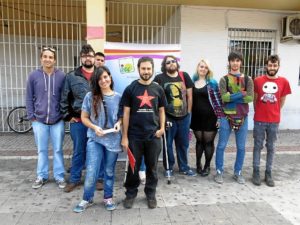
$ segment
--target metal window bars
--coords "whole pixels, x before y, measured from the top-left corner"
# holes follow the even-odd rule
[[[245,74],[254,78],[265,73],[265,61],[268,56],[275,53],[276,34],[276,30],[260,29],[233,28],[229,28],[228,31],[228,53],[233,50],[237,50],[243,53],[244,60],[243,64],[242,69]]]

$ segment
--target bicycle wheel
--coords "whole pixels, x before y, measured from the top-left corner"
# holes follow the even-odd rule
[[[7,123],[10,129],[17,133],[25,133],[29,132],[32,128],[31,122],[27,119],[27,116],[26,107],[15,107],[17,108],[13,108],[9,113],[7,119]]]

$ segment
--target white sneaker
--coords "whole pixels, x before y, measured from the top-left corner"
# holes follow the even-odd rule
[[[146,183],[146,176],[145,171],[139,171],[139,176],[141,183],[141,184],[145,185]]]
[[[90,201],[81,200],[81,202],[73,208],[73,211],[77,213],[80,213],[86,210],[86,208],[87,208],[93,205],[93,201],[88,202]]]

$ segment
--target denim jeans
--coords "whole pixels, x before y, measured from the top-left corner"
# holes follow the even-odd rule
[[[133,173],[129,165],[128,168],[125,185],[126,191],[126,196],[130,198],[136,198],[138,191],[138,187],[140,183],[139,175],[139,171],[142,159],[143,155],[146,167],[146,182],[145,186],[144,191],[148,199],[152,199],[155,198],[156,189],[158,181],[157,170],[158,159],[161,149],[161,138],[155,138],[152,140],[131,140],[129,137],[129,146],[136,160],[135,168]]]
[[[60,181],[64,179],[64,174],[65,170],[64,169],[63,150],[62,145],[63,147],[64,133],[64,123],[62,120],[57,123],[53,125],[47,125],[37,121],[35,121],[32,123],[35,140],[37,146],[38,152],[37,173],[37,177],[47,179],[49,178],[48,171],[49,166],[48,159],[48,144],[50,137],[53,149],[53,174],[55,180]]]
[[[97,180],[100,167],[100,161],[104,161],[104,199],[113,198],[114,175],[115,171],[115,167],[117,160],[118,156],[118,152],[109,151],[102,145],[96,142],[89,138],[87,145],[86,171],[86,175],[84,185],[84,189],[83,200],[90,201],[93,199]]]
[[[146,169],[144,158],[145,157],[142,157],[140,169],[140,171],[145,171]]]
[[[70,132],[73,143],[73,149],[72,164],[70,174],[69,182],[72,183],[79,183],[81,179],[82,171],[85,165],[86,155],[86,147],[88,138],[87,137],[87,127],[84,126],[82,122],[77,122],[73,123],[70,123]]]
[[[273,160],[275,151],[274,146],[274,144],[277,139],[278,128],[279,124],[277,123],[272,123],[258,122],[254,121],[254,125],[253,136],[254,140],[253,159],[253,168],[255,169],[259,169],[260,163],[261,150],[263,149],[263,144],[266,136],[267,159],[266,162],[266,170],[271,172],[272,168]]]
[[[216,170],[220,172],[224,172],[224,152],[226,147],[232,130],[230,126],[229,121],[225,118],[227,117],[223,117],[220,122],[219,137],[219,138],[216,150]],[[237,148],[236,158],[234,168],[234,174],[238,174],[242,171],[245,155],[245,146],[247,137],[248,129],[248,117],[245,117],[243,125],[241,126],[239,130],[235,131],[236,148]]]
[[[173,141],[175,141],[175,145],[176,149],[178,166],[179,167],[179,171],[186,171],[190,169],[188,165],[188,158],[189,140],[189,136],[190,122],[191,116],[189,113],[187,116],[180,120],[176,120],[168,117],[167,120],[168,121],[172,123],[172,126],[168,128],[166,132],[167,144],[168,159],[169,167],[172,171],[175,161],[173,150]],[[164,168],[167,169],[166,167],[165,156],[164,159]]]
[[[100,164],[99,173],[98,177],[98,181],[103,181],[104,179],[104,160],[102,159],[99,164]]]

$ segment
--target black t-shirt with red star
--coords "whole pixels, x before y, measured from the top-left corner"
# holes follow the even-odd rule
[[[125,90],[122,97],[121,101],[121,105],[128,107],[130,107],[130,115],[128,133],[129,138],[137,140],[152,140],[155,136],[155,132],[160,129],[159,118],[159,107],[166,107],[166,101],[164,92],[162,88],[158,84],[153,82],[149,85],[144,85],[140,83],[136,80],[131,83]]]

